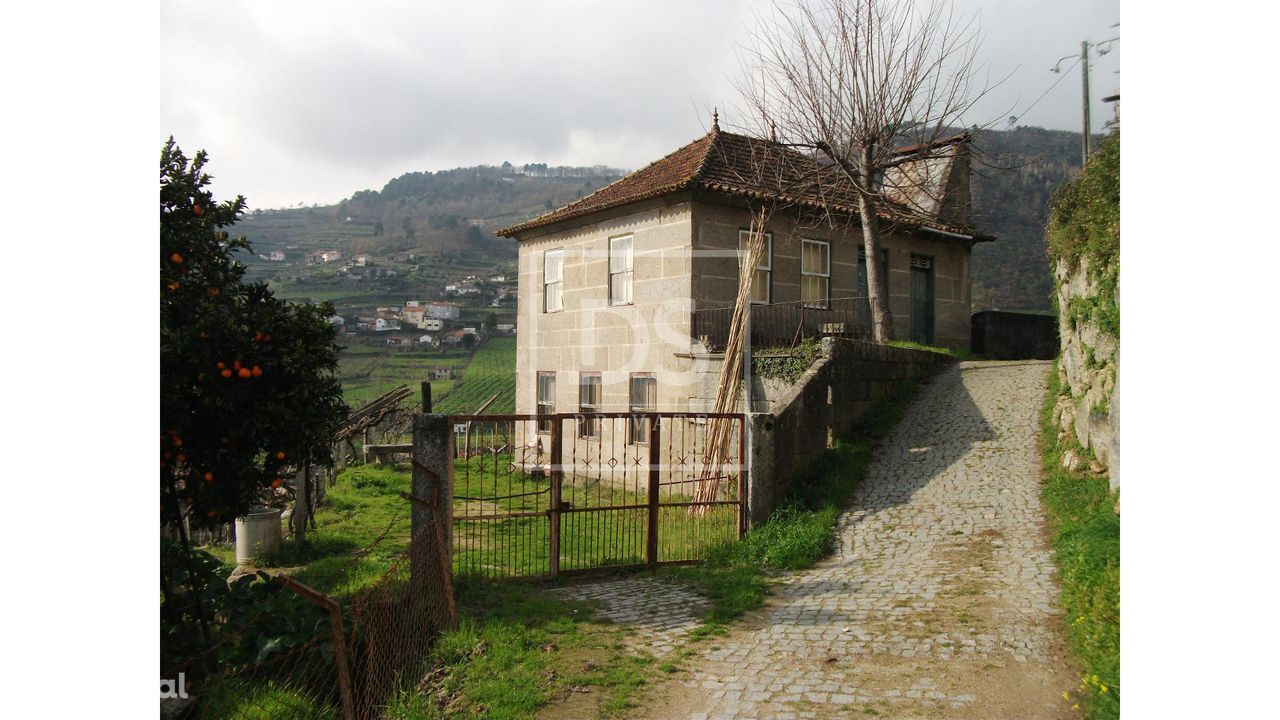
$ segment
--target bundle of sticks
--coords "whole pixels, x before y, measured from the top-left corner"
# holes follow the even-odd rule
[[[713,413],[734,413],[741,396],[746,325],[745,316],[749,306],[755,272],[765,253],[767,247],[765,228],[771,212],[767,205],[752,209],[748,243],[740,256],[739,283],[721,370]],[[694,503],[715,502],[724,476],[722,471],[727,458],[734,427],[732,419],[719,417],[709,419],[703,459],[703,465],[693,499]],[[710,506],[703,504],[692,504],[689,511],[696,516],[704,516]],[[739,464],[745,468],[745,458],[739,458]]]

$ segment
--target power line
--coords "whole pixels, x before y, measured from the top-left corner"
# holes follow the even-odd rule
[[[1020,118],[1029,112],[1053,90],[1070,72],[1080,61],[1078,57],[1075,62],[1064,71],[1059,74],[1059,78],[1047,89],[1028,107],[1012,117]]]

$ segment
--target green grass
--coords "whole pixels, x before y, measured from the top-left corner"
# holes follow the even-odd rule
[[[1054,533],[1055,559],[1058,565],[1063,609],[1070,641],[1084,669],[1084,676],[1075,694],[1083,695],[1086,717],[1099,720],[1119,717],[1120,583],[1120,520],[1115,511],[1116,496],[1110,492],[1108,478],[1069,472],[1061,467],[1061,457],[1066,448],[1058,443],[1058,430],[1052,418],[1056,400],[1061,389],[1056,370],[1052,373],[1041,416],[1043,463],[1045,481],[1042,496]]]
[[[429,659],[433,670],[422,692],[406,693],[388,708],[387,717],[418,720],[451,717],[527,718],[558,697],[585,695],[583,715],[611,717],[634,706],[637,693],[651,682],[655,671],[653,658],[628,654],[621,642],[624,630],[597,619],[589,604],[560,600],[525,582],[460,581],[458,585],[460,627],[440,638]]]
[[[411,480],[408,473],[385,467],[358,466],[347,469],[338,476],[335,487],[329,488],[324,502],[317,507],[315,529],[309,531],[307,543],[299,543],[291,538],[283,541],[280,553],[262,560],[262,567],[287,569],[290,576],[325,593],[338,596],[347,596],[374,583],[408,547],[411,520],[408,505],[397,493],[410,490]],[[212,546],[207,549],[228,565],[234,565],[234,549],[227,546]],[[357,552],[374,544],[368,553]]]
[[[705,563],[697,566],[670,568],[663,571],[681,580],[696,584],[713,602],[706,623],[694,636],[722,633],[723,624],[762,604],[772,579],[778,572],[809,567],[830,552],[835,543],[835,524],[857,485],[863,478],[877,440],[885,436],[900,419],[906,404],[918,388],[918,383],[910,382],[899,386],[893,395],[880,400],[868,410],[849,439],[838,440],[807,475],[797,479],[790,495],[764,524],[751,530],[742,541],[727,543],[715,549]]]
[[[954,348],[939,346],[932,346],[910,341],[891,341],[886,344],[893,347],[925,351],[945,355],[960,361],[981,360],[988,359],[983,356],[975,354],[964,348]]]
[[[272,680],[242,680],[226,677],[220,677],[204,687],[199,695],[201,702],[200,718],[234,718],[241,720],[336,720],[340,714],[334,705],[314,697],[305,690],[290,687]]]

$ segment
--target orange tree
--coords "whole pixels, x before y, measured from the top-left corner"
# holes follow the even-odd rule
[[[208,156],[202,150],[189,160],[171,138],[162,149],[160,172],[160,301],[161,391],[160,482],[162,524],[186,515],[194,526],[224,523],[257,504],[281,498],[285,469],[330,461],[332,432],[345,414],[336,368],[335,330],[328,320],[333,314],[332,306],[289,303],[276,298],[265,283],[244,282],[245,266],[232,257],[237,250],[251,250],[245,237],[231,237],[225,228],[234,224],[247,207],[243,196],[219,204],[206,188],[212,178],[203,171]]]

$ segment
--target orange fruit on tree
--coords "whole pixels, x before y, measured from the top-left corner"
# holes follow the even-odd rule
[[[252,376],[252,373],[250,369],[241,367],[238,371],[239,378],[246,379]]]
[[[223,369],[220,374],[224,378],[230,378],[232,374],[232,369]]]
[[[192,209],[193,214],[197,217],[202,217],[204,213],[204,209],[200,204],[195,204]]]
[[[220,370],[225,369],[226,366],[224,362],[217,362],[216,367]]]
[[[274,489],[278,489],[282,486],[283,482],[281,478],[275,478],[271,483],[271,487]]]
[[[186,462],[186,458],[185,454],[181,453],[179,453],[176,457],[177,462]]]
[[[285,459],[286,455],[283,451],[278,451],[276,454],[276,459],[281,461]]]
[[[208,482],[212,482],[214,478],[214,474],[210,471],[206,471],[203,476],[204,480]]]
[[[220,290],[215,287],[211,287],[207,289],[207,294],[211,297],[216,297],[220,295]]]
[[[176,447],[181,447],[183,443],[182,439],[175,435],[173,438],[173,445]]]
[[[183,256],[177,252],[173,252],[169,257],[170,261],[175,264],[182,264],[184,260]]]
[[[255,365],[252,369],[251,373],[253,377],[260,377],[263,372],[260,366]]]

